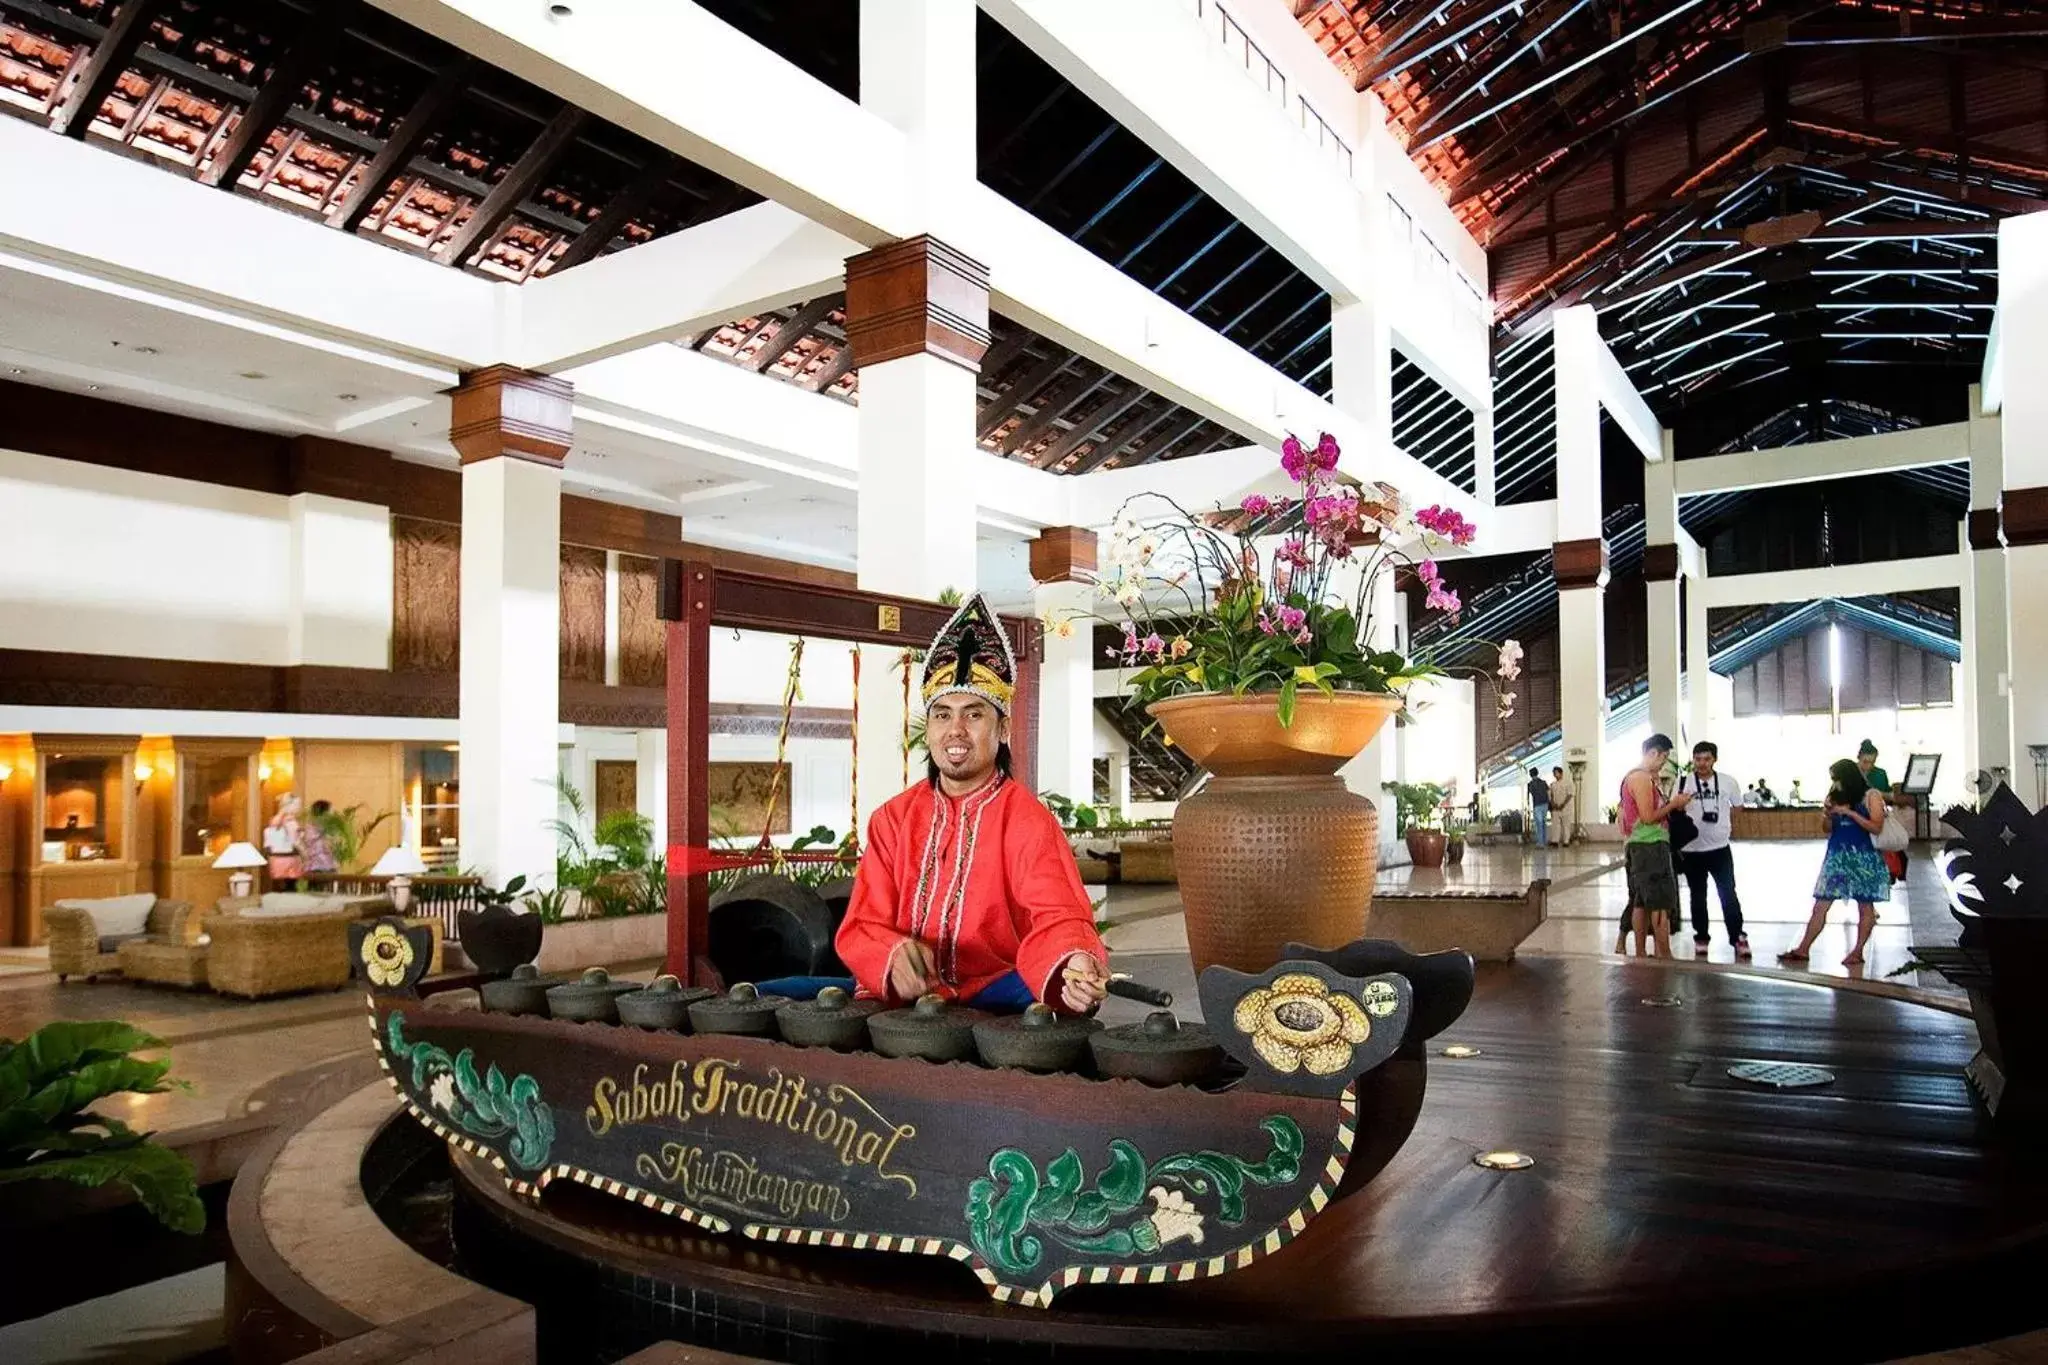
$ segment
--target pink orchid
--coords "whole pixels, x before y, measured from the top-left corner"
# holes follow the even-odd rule
[[[1296,631],[1293,637],[1295,644],[1306,647],[1312,641],[1313,635],[1312,631],[1304,626]]]
[[[1303,609],[1291,606],[1280,606],[1277,611],[1278,623],[1281,628],[1288,631],[1296,631],[1302,628],[1306,621],[1306,613]]]
[[[1426,587],[1433,591],[1441,584],[1441,576],[1439,568],[1433,559],[1425,558],[1417,567],[1416,571],[1419,579]]]
[[[1431,609],[1444,611],[1455,619],[1461,611],[1461,602],[1458,594],[1455,590],[1444,588],[1440,582],[1430,586],[1426,600],[1426,606]]]
[[[1276,626],[1267,611],[1262,610],[1257,619],[1258,627],[1262,634],[1269,635],[1276,634]]]
[[[1140,648],[1147,654],[1155,658],[1163,656],[1166,646],[1164,640],[1156,632],[1147,635],[1141,643]]]
[[[1245,498],[1241,504],[1241,510],[1251,515],[1264,515],[1274,511],[1274,505],[1271,499],[1259,494],[1253,494]]]
[[[1299,536],[1290,538],[1282,544],[1276,553],[1276,563],[1292,568],[1306,568],[1310,563],[1310,556],[1306,544]]]

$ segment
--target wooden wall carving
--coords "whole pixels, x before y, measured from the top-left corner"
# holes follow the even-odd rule
[[[601,683],[605,682],[606,646],[606,551],[567,544],[560,546],[559,583],[559,666],[561,679]]]
[[[664,688],[666,683],[666,629],[658,614],[660,561],[622,554],[618,560],[619,681],[622,686]]]
[[[392,522],[394,550],[394,590],[391,668],[397,672],[455,673],[459,670],[460,604],[460,526],[410,517],[394,516]]]

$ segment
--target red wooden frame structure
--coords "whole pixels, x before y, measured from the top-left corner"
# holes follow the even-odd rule
[[[719,984],[707,957],[709,892],[705,874],[686,870],[690,850],[706,849],[710,841],[707,779],[710,729],[709,660],[713,628],[735,628],[923,650],[956,610],[941,604],[716,568],[708,561],[663,560],[658,613],[666,625],[668,915],[667,968],[687,984]],[[1010,742],[1017,778],[1035,791],[1035,731],[1042,639],[1036,620],[1005,616],[1000,619],[1017,657],[1018,673]]]

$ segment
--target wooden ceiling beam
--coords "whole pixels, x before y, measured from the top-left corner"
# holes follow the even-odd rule
[[[1521,6],[1526,0],[1469,0],[1453,19],[1445,17],[1460,0],[1434,0],[1418,7],[1414,15],[1398,22],[1382,37],[1371,62],[1360,75],[1355,87],[1362,91],[1379,82],[1398,76],[1401,72]],[[1440,19],[1444,20],[1438,27],[1429,27]]]
[[[1493,93],[1500,76],[1510,67],[1528,56],[1589,4],[1592,0],[1544,0],[1526,11],[1519,22],[1503,28],[1501,34],[1489,42],[1521,40],[1515,50],[1499,61],[1482,61],[1479,54],[1459,65],[1448,78],[1431,86],[1428,92],[1428,114],[1410,133],[1409,149],[1412,155],[1422,150],[1424,135],[1451,115],[1469,96],[1484,88],[1497,106],[1510,102]],[[1523,92],[1534,82],[1545,79],[1549,61],[1541,61],[1526,78],[1511,88]],[[1573,49],[1561,42],[1547,55],[1552,61],[1567,54]]]
[[[150,32],[154,19],[166,0],[125,0],[80,72],[56,114],[51,127],[60,135],[81,141]]]
[[[987,407],[977,430],[977,442],[987,439],[1040,390],[1077,357],[1073,352],[1056,347],[1051,355],[1030,370]]]
[[[1021,453],[1034,441],[1052,428],[1056,420],[1096,392],[1115,377],[1108,369],[1096,366],[1097,373],[1091,374],[1085,369],[1061,388],[1053,392],[1041,406],[1002,441],[1002,449],[1009,454]]]
[[[747,364],[754,373],[764,373],[807,336],[818,323],[831,311],[838,299],[837,295],[826,295],[806,303],[793,317],[783,323]]]
[[[1140,456],[1137,463],[1148,463],[1154,461],[1205,424],[1209,420],[1198,413],[1187,413],[1185,420],[1171,428],[1166,434],[1151,442],[1135,453]]]
[[[832,358],[807,382],[811,392],[826,393],[853,366],[853,354],[850,342],[840,341]]]
[[[347,6],[330,3],[318,5],[305,17],[280,54],[253,100],[244,109],[232,132],[198,178],[206,186],[233,190],[303,93],[309,79],[331,52],[332,39],[339,29]]]
[[[371,212],[386,188],[405,170],[424,143],[438,118],[468,86],[474,59],[458,55],[432,79],[328,219],[330,225],[353,234]]]
[[[536,139],[498,182],[453,237],[442,259],[444,264],[458,268],[466,265],[477,251],[487,245],[510,216],[540,185],[543,179],[572,144],[590,115],[575,105],[564,105],[542,130]]]
[[[645,211],[668,182],[675,168],[675,158],[658,152],[620,191],[612,196],[598,217],[579,233],[550,271],[552,275],[592,260],[621,233],[632,219]]]
[[[1123,427],[1112,433],[1106,433],[1090,451],[1077,460],[1070,474],[1077,475],[1092,472],[1124,453],[1135,443],[1172,418],[1181,409],[1170,401],[1148,394],[1153,401],[1125,422]]]
[[[1133,384],[1120,396],[1111,396],[1082,419],[1077,421],[1066,434],[1050,444],[1033,462],[1039,469],[1055,468],[1090,438],[1106,435],[1107,429],[1124,416],[1154,396],[1141,385]]]

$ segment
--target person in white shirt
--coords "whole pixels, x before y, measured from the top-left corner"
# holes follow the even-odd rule
[[[1679,790],[1694,796],[1688,812],[1697,833],[1679,849],[1681,868],[1688,882],[1695,957],[1707,956],[1709,941],[1706,883],[1712,877],[1728,935],[1740,960],[1751,956],[1736,889],[1731,844],[1732,812],[1746,801],[1744,789],[1737,779],[1717,771],[1718,747],[1704,739],[1694,746],[1692,769],[1680,778]]]

